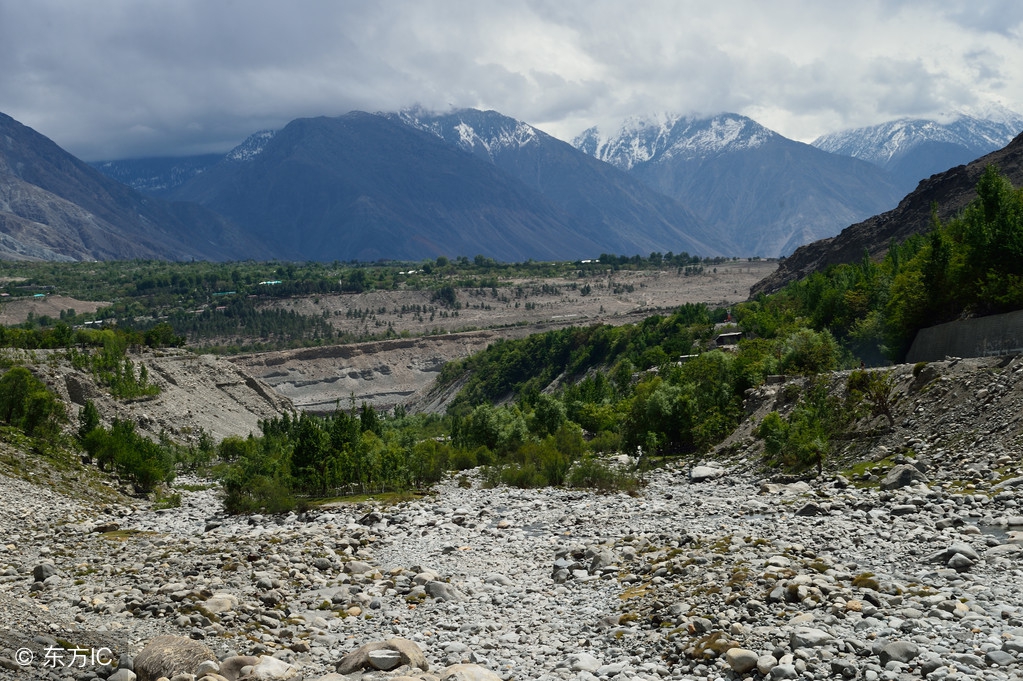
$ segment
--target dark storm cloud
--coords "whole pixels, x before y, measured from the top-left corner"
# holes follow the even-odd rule
[[[1020,109],[1021,86],[1011,67],[1023,58],[1020,35],[1023,7],[1014,2],[903,2],[825,3],[807,1],[717,3],[659,0],[625,3],[612,0],[392,0],[383,2],[154,0],[0,1],[0,110],[39,130],[78,155],[89,159],[226,150],[257,129],[282,126],[295,117],[339,114],[355,109],[378,111],[419,104],[429,108],[483,107],[523,119],[566,139],[593,123],[608,124],[627,116],[669,111],[706,114],[727,111],[743,112],[788,135],[807,140],[824,131],[909,115],[924,115],[995,101]]]

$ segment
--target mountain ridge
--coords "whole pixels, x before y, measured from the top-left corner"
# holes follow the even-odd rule
[[[968,164],[958,166],[924,180],[893,209],[847,227],[836,236],[801,246],[780,264],[779,269],[751,288],[751,297],[775,292],[787,284],[833,264],[856,262],[867,252],[871,258],[882,257],[891,241],[902,241],[912,235],[928,231],[932,214],[932,206],[936,206],[938,218],[944,221],[954,217],[976,197],[976,183],[988,165],[993,165],[1017,187],[1023,186],[1023,132],[1005,147],[984,156]]]
[[[431,114],[417,110],[400,112],[392,118],[434,134],[462,150],[488,162],[538,192],[575,220],[590,238],[601,243],[604,251],[629,254],[671,251],[707,255],[720,255],[731,252],[732,244],[716,235],[683,205],[654,191],[629,175],[527,124],[494,111],[465,109],[445,114]]]
[[[910,193],[922,179],[956,166],[968,163],[986,154],[1004,147],[1023,130],[1023,117],[1008,110],[987,113],[995,118],[979,118],[963,113],[955,114],[947,121],[904,118],[877,125],[832,133],[817,138],[812,145],[823,150],[868,161],[890,172],[904,193]]]
[[[251,242],[233,225],[220,216],[199,207],[172,203],[140,194],[108,177],[65,151],[48,138],[0,112],[0,230],[5,235],[0,242],[0,258],[72,259],[76,260],[152,258],[179,260],[196,258],[218,260],[269,256],[259,245]]]
[[[352,112],[343,116],[294,120],[270,139],[263,150],[246,163],[222,162],[175,190],[174,197],[203,204],[250,228],[254,234],[293,258],[317,260],[375,260],[381,258],[417,260],[445,255],[480,254],[501,259],[562,259],[570,254],[599,253],[598,245],[582,234],[555,207],[518,182],[499,173],[495,167],[454,148],[435,136],[375,114]]]
[[[783,256],[803,243],[834,234],[851,219],[861,219],[896,205],[898,195],[886,172],[864,161],[834,155],[781,136],[745,116],[728,113],[702,119],[672,115],[630,119],[614,134],[605,134],[592,127],[574,140],[577,147],[627,171],[653,189],[684,204],[712,228],[726,235],[738,248],[734,255]]]

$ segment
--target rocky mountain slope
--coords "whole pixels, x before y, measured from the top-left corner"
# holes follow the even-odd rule
[[[105,161],[90,163],[90,165],[107,176],[139,192],[158,197],[165,197],[174,189],[225,158],[220,154],[207,154],[185,157],[162,157]]]
[[[854,262],[862,258],[865,251],[873,258],[882,257],[892,240],[899,242],[914,234],[923,233],[929,230],[932,206],[937,206],[938,216],[942,221],[952,218],[976,197],[975,185],[988,165],[993,165],[1016,186],[1023,185],[1023,135],[1019,135],[1005,147],[963,166],[958,166],[921,182],[917,189],[903,199],[896,208],[848,227],[835,236],[802,246],[780,263],[776,271],[753,287],[752,294],[774,292],[786,284],[833,264]]]
[[[176,349],[132,354],[133,363],[146,366],[150,381],[161,389],[156,397],[124,401],[111,398],[89,373],[77,370],[59,352],[45,356],[46,368],[40,366],[37,373],[68,406],[71,419],[75,422],[77,412],[87,399],[95,403],[108,427],[114,418],[136,422],[139,431],[157,439],[164,432],[175,440],[190,441],[202,430],[218,441],[229,436],[244,436],[258,432],[258,421],[294,411],[292,402],[261,381],[224,359],[211,355],[197,355]],[[18,362],[27,359],[14,354]]]
[[[583,490],[483,488],[475,474],[438,484],[435,494],[389,506],[338,504],[280,517],[224,517],[214,491],[190,480],[179,507],[155,511],[136,501],[77,499],[20,479],[2,478],[6,511],[0,518],[0,671],[14,678],[87,678],[112,672],[95,663],[67,670],[67,646],[95,650],[142,675],[153,669],[156,646],[189,649],[194,659],[165,673],[218,670],[222,677],[313,680],[574,678],[687,679],[972,678],[1009,681],[1023,673],[1023,597],[1019,592],[1023,488],[1018,435],[1023,403],[1023,358],[934,362],[915,376],[911,366],[894,368],[899,395],[895,428],[864,422],[860,441],[871,462],[850,472],[800,481],[764,479],[735,445],[704,466],[673,465],[646,473],[647,483],[636,496],[594,494]],[[777,385],[749,397],[752,411],[778,406],[786,387]],[[393,652],[370,654],[367,643]]]
[[[741,115],[726,114],[704,119],[669,115],[658,119],[632,119],[613,134],[590,128],[573,142],[579,149],[626,171],[655,190],[687,206],[709,226],[731,239],[738,255],[776,256],[789,254],[799,245],[837,233],[845,225],[894,206],[899,194],[887,174],[871,164],[825,152],[784,137]]]
[[[868,161],[892,173],[901,194],[910,193],[921,180],[958,165],[965,164],[1005,146],[1023,130],[1023,116],[1007,110],[986,112],[983,118],[960,113],[945,122],[920,119],[901,119],[878,125],[823,135],[811,144],[823,150]]]
[[[178,187],[222,161],[242,161],[250,159],[263,150],[268,141],[276,134],[276,130],[263,130],[252,134],[227,154],[208,154],[179,157],[160,157],[137,159],[110,160],[89,163],[95,168],[104,174],[140,192],[165,199]]]
[[[198,206],[172,203],[144,196],[109,178],[67,153],[50,140],[6,115],[0,114],[0,259],[74,260],[151,258],[172,260],[270,258],[271,252],[248,238],[222,217]]]

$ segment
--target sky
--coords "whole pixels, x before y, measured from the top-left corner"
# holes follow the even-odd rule
[[[468,107],[497,110],[568,141],[591,125],[614,131],[626,117],[671,113],[701,115],[741,113],[788,137],[808,142],[822,134],[907,117],[933,118],[959,111],[985,112],[995,105],[1023,113],[1023,4],[1017,0],[909,0],[838,2],[831,0],[630,0],[0,0],[0,111],[45,135],[85,161],[225,152],[257,130],[281,127],[296,117],[340,115],[352,110],[389,111],[416,105],[437,111]]]

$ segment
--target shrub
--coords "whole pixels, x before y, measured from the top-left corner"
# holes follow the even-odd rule
[[[786,443],[788,436],[788,424],[777,411],[773,411],[766,415],[755,431],[755,435],[764,441],[765,457],[769,465],[777,465],[780,461],[780,455]]]
[[[531,462],[530,464],[509,464],[501,466],[489,467],[484,471],[484,480],[486,485],[492,487],[501,484],[526,489],[545,487],[547,482],[544,476]]]
[[[121,420],[115,420],[110,430],[99,427],[93,429],[82,441],[83,447],[90,456],[96,459],[101,469],[106,469],[109,465],[120,475],[131,482],[142,492],[151,492],[160,482],[169,482],[173,480],[175,473],[173,453],[163,446],[137,433],[133,423]]]
[[[640,487],[641,483],[637,477],[623,471],[616,470],[605,462],[595,457],[587,456],[574,464],[568,474],[566,483],[570,487],[581,487],[592,488],[602,492],[621,491],[634,492]]]
[[[781,466],[795,472],[800,472],[815,466],[820,474],[830,445],[830,434],[841,431],[848,421],[849,415],[841,402],[829,394],[824,381],[811,381],[786,421],[778,412],[770,412],[755,430],[755,435],[765,441],[765,463],[771,466]]]
[[[884,416],[890,427],[894,427],[895,423],[894,408],[896,400],[896,383],[892,372],[855,370],[849,374],[847,382],[847,391],[851,402],[854,406],[862,402],[866,404],[872,416]]]
[[[592,438],[588,444],[589,451],[593,453],[612,453],[621,450],[621,437],[616,433],[604,430],[599,432]]]
[[[802,329],[790,335],[785,342],[779,369],[782,373],[788,373],[810,375],[830,371],[838,365],[839,347],[833,336],[826,329],[818,332],[808,329]]]
[[[0,379],[0,422],[18,428],[31,437],[43,437],[55,435],[59,430],[60,424],[66,417],[63,406],[44,384],[24,367],[17,366],[8,370]]]

